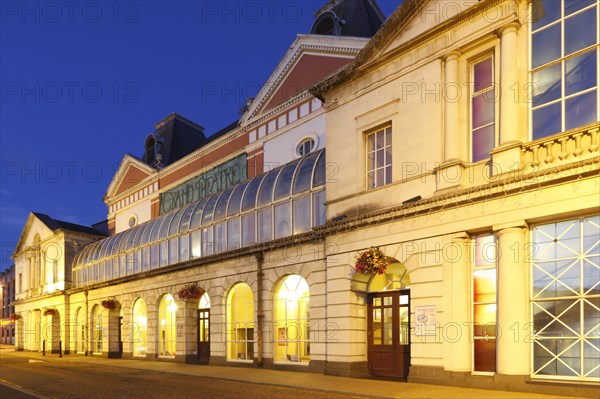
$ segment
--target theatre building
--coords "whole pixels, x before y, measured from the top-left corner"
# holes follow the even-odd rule
[[[249,99],[240,120],[207,137],[202,126],[174,113],[165,118],[145,140],[143,157],[125,156],[106,193],[108,237],[89,235],[65,268],[64,288],[53,296],[42,288],[32,294],[16,289],[17,348],[39,351],[30,332],[37,323],[51,323],[64,353],[244,367],[264,367],[428,383],[596,397],[600,373],[600,189],[598,67],[600,6],[597,1],[404,1],[386,21],[373,0],[334,0],[318,11],[311,33],[298,36],[255,99]],[[27,245],[15,253],[17,289],[27,264]],[[27,226],[23,235],[35,239]]]
[[[446,1],[404,2],[351,64],[310,90],[324,102],[327,119],[327,162],[340,167],[326,186],[327,224],[318,228],[331,252],[326,267],[328,322],[339,326],[336,343],[328,342],[328,361],[380,376],[408,376],[408,381],[596,396],[600,372],[600,238],[598,41],[598,1],[498,1],[452,2],[458,8],[450,10]],[[354,271],[355,255],[373,246],[395,261],[384,274],[368,279]]]

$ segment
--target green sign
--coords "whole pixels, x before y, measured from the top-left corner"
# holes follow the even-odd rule
[[[245,153],[231,160],[217,166],[209,171],[198,176],[160,195],[160,214],[166,213],[216,193],[247,179],[247,158]]]

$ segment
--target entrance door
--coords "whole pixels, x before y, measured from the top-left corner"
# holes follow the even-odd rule
[[[400,290],[398,291],[382,292],[369,294],[368,299],[368,364],[370,373],[374,376],[404,378],[408,376],[410,361],[410,290]]]
[[[210,309],[198,309],[198,360],[200,364],[208,364],[210,356]]]
[[[119,316],[118,321],[119,321],[118,336],[118,341],[119,345],[118,350],[118,356],[122,358],[123,350],[123,316]]]

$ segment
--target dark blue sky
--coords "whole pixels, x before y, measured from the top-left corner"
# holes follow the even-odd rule
[[[113,175],[125,153],[141,156],[145,136],[153,131],[153,124],[175,111],[203,126],[208,136],[237,119],[239,110],[246,97],[254,96],[284,55],[298,33],[309,33],[314,14],[327,1],[101,1],[79,2],[10,1],[0,0],[0,214],[1,270],[12,263],[10,257],[30,210],[45,213],[57,219],[87,225],[106,219],[107,211],[102,199]],[[379,0],[379,5],[388,17],[401,0]]]

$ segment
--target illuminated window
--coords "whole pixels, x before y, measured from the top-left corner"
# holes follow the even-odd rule
[[[474,256],[472,257],[473,295],[472,299],[473,305],[473,370],[477,372],[496,372],[496,318],[497,294],[496,245],[495,239],[493,235],[476,236],[472,242]]]
[[[490,153],[495,145],[495,103],[496,105],[495,97],[494,56],[489,56],[472,64],[472,68],[471,72],[473,85],[471,93],[471,127],[472,161],[475,162],[490,158]]]
[[[532,278],[532,313],[534,326],[533,345],[533,374],[537,377],[554,377],[600,381],[600,215],[578,219],[535,226],[532,232],[533,243]]]
[[[159,356],[163,356],[174,357],[176,353],[176,312],[177,308],[173,295],[167,294],[160,301],[158,318],[159,320]]]
[[[91,340],[91,347],[93,353],[102,353],[103,347],[103,331],[102,316],[102,312],[101,308],[97,305],[95,305],[92,310],[91,317],[91,325],[92,329]]]
[[[246,283],[238,283],[230,291],[227,298],[227,324],[226,328],[227,336],[227,360],[253,360],[254,356],[254,299],[252,290]]]
[[[392,183],[392,133],[391,126],[387,126],[371,133],[366,135],[366,174],[367,188],[372,189]]]
[[[138,298],[133,307],[133,356],[145,356],[147,352],[147,308],[144,299]]]
[[[598,4],[595,0],[579,1],[553,0],[541,0],[542,16],[531,25],[531,41],[532,137],[536,139],[598,121],[598,53],[599,49],[598,34],[599,27],[598,14]]]
[[[274,308],[274,360],[277,362],[308,363],[310,359],[310,332],[309,328],[310,300],[309,288],[307,282],[301,277],[297,275],[292,275],[284,278],[279,285],[275,293]]]

